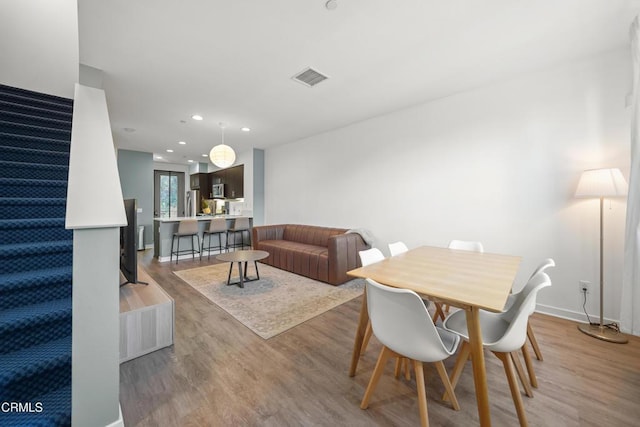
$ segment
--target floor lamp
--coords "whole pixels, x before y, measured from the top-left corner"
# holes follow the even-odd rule
[[[597,169],[587,170],[582,173],[575,195],[578,198],[600,198],[600,299],[599,324],[582,324],[578,326],[579,331],[591,336],[605,341],[617,343],[626,343],[629,341],[625,337],[616,330],[609,328],[604,324],[603,313],[604,278],[603,261],[603,205],[604,197],[618,197],[626,195],[628,186],[621,172],[618,168],[612,168],[608,169]]]

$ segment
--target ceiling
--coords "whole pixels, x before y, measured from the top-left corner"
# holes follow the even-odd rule
[[[164,0],[83,0],[79,2],[80,63],[103,70],[103,87],[106,92],[114,139],[118,148],[157,153],[171,163],[201,162],[212,147],[221,141],[220,121],[226,124],[225,142],[238,152],[287,143],[389,112],[484,85],[522,73],[628,46],[628,27],[640,8],[639,0],[401,0],[338,0],[335,10],[327,10],[324,0],[196,0],[186,1]],[[292,76],[310,66],[331,77],[311,88],[291,80]],[[193,121],[192,114],[201,114],[205,120]],[[241,132],[243,126],[251,128],[251,132]]]

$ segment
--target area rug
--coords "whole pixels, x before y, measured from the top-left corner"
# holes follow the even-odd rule
[[[179,277],[211,301],[220,307],[265,340],[271,338],[354,298],[362,295],[365,282],[361,279],[355,279],[339,286],[334,286],[259,263],[260,280],[245,283],[244,288],[234,285],[226,286],[229,269],[229,264],[225,263],[173,272]],[[237,265],[233,265],[232,282],[238,279]],[[249,264],[249,277],[255,277],[255,268]]]

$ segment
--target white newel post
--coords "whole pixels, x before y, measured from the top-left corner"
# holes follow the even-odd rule
[[[115,427],[124,425],[119,405],[119,228],[127,224],[104,91],[76,84],[75,92],[70,157],[66,221],[66,229],[74,229],[73,278],[72,364],[72,424],[79,426],[104,426]]]

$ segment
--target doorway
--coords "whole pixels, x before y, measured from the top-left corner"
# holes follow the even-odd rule
[[[185,185],[185,176],[184,172],[163,171],[156,170],[154,173],[154,216],[161,218],[172,218],[181,216],[185,216],[185,203],[184,199]]]

